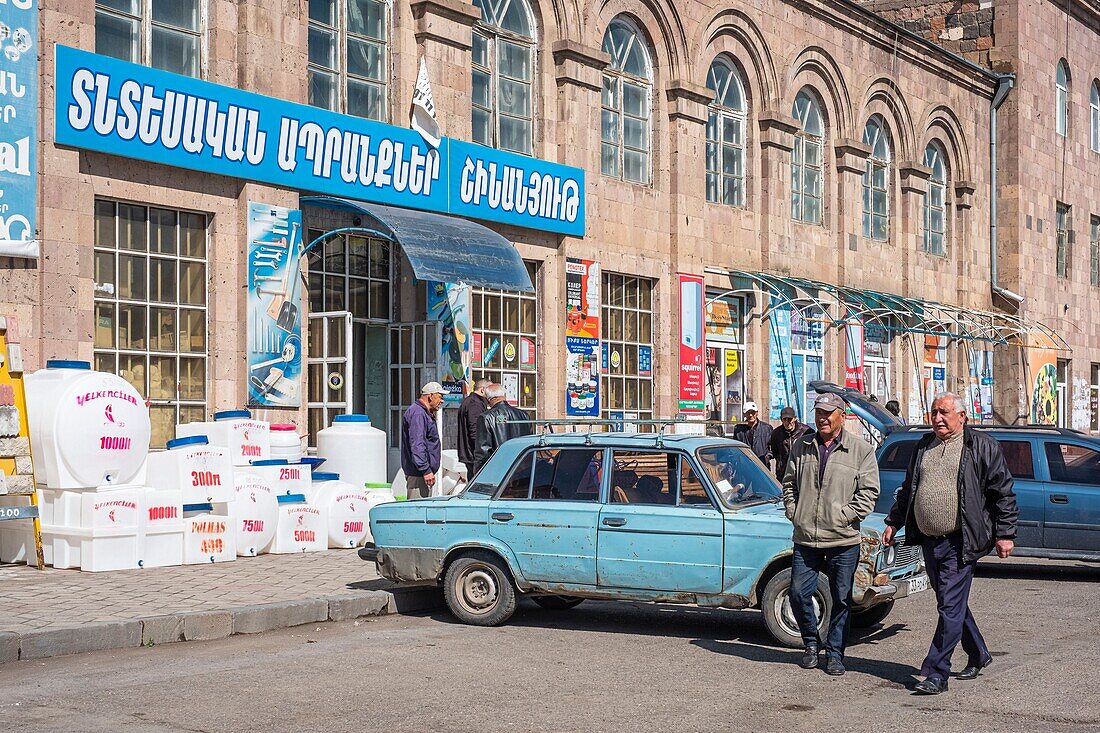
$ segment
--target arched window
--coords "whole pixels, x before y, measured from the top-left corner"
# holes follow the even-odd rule
[[[947,174],[941,149],[936,144],[929,144],[925,151],[923,164],[931,169],[928,190],[924,197],[924,221],[923,249],[931,254],[942,255],[946,254],[946,210]]]
[[[743,206],[745,202],[745,98],[743,86],[736,70],[730,62],[722,57],[714,60],[708,73],[707,86],[714,95],[708,114],[706,160],[706,195],[708,201],[735,206]]]
[[[535,38],[533,17],[525,0],[474,0],[483,15],[474,27],[472,42],[472,136],[474,141],[489,146],[524,154],[532,154],[533,102],[532,83],[534,62]]]
[[[889,237],[889,215],[890,149],[884,122],[880,116],[876,115],[867,120],[862,141],[871,148],[863,177],[863,215],[862,220],[863,237],[877,241],[887,241]]]
[[[1091,91],[1090,98],[1090,144],[1092,151],[1100,153],[1100,81],[1094,81]]]
[[[822,221],[824,124],[819,106],[813,95],[804,88],[796,97],[791,115],[798,121],[799,128],[795,135],[794,144],[791,155],[791,215],[793,220],[819,225]]]
[[[384,122],[388,119],[387,102],[387,82],[389,78],[388,37],[389,6],[385,0],[308,0],[308,96],[310,105]]]
[[[604,175],[638,183],[648,183],[650,176],[650,94],[652,83],[651,65],[642,34],[630,20],[620,16],[611,21],[603,39],[602,49],[611,56],[611,63],[603,76],[601,128],[601,170]]]
[[[1065,63],[1060,61],[1057,66],[1056,79],[1056,130],[1058,134],[1064,137],[1068,135],[1069,101],[1069,73]]]

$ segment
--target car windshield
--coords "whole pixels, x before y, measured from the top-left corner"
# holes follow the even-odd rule
[[[782,489],[776,480],[747,448],[734,445],[701,448],[696,452],[699,461],[724,504],[731,508],[738,508],[751,504],[780,501]]]

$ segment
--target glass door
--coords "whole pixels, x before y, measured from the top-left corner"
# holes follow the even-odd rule
[[[419,396],[421,387],[428,381],[439,381],[440,367],[440,347],[442,336],[442,323],[438,321],[396,323],[388,325],[390,366],[389,371],[389,475],[391,479],[400,467],[400,441],[402,414]],[[442,434],[444,449],[448,448],[448,435]],[[454,442],[453,430],[449,441]]]
[[[308,366],[308,444],[315,448],[317,431],[331,425],[334,415],[351,413],[354,402],[354,389],[349,348],[353,341],[353,321],[351,313],[346,311],[311,313],[309,319],[307,360]]]

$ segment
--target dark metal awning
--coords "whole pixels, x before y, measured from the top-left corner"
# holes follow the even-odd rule
[[[1017,316],[907,297],[878,291],[836,285],[804,278],[708,267],[705,272],[730,278],[732,292],[744,292],[749,282],[766,297],[767,306],[759,314],[766,318],[777,305],[784,305],[805,312],[812,309],[829,329],[856,320],[895,332],[940,336],[955,339],[1030,347],[1040,342],[1058,350],[1071,351],[1069,344],[1051,328],[1039,322],[1026,323]]]
[[[508,240],[483,225],[462,218],[328,196],[302,196],[299,204],[356,213],[368,220],[369,228],[400,245],[407,257],[417,278],[422,280],[458,283],[503,290],[533,292],[534,288],[520,255]]]

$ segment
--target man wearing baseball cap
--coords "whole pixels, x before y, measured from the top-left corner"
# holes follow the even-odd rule
[[[873,448],[853,432],[845,430],[845,402],[836,394],[821,394],[814,404],[817,436],[802,436],[793,445],[783,480],[783,499],[788,519],[792,520],[794,546],[789,597],[804,642],[804,654],[799,664],[806,669],[816,668],[821,644],[813,600],[820,571],[828,576],[831,598],[831,612],[825,642],[826,674],[837,676],[845,673],[843,661],[850,623],[851,592],[860,552],[860,523],[874,508],[880,489],[878,470]]]
[[[407,499],[424,498],[430,496],[441,461],[441,442],[435,418],[436,413],[443,403],[444,389],[438,382],[430,381],[422,387],[420,397],[403,414],[401,432],[401,466],[406,477]]]
[[[781,426],[773,430],[770,445],[770,450],[775,463],[775,472],[778,479],[782,481],[785,473],[793,445],[798,439],[806,435],[812,435],[815,431],[808,425],[800,422],[797,418],[797,414],[793,407],[783,407],[780,413]]]
[[[742,442],[749,446],[752,451],[769,469],[772,456],[770,447],[773,429],[770,424],[759,419],[759,408],[755,402],[749,401],[744,404],[743,411],[745,422],[739,424],[734,427],[733,438]]]

